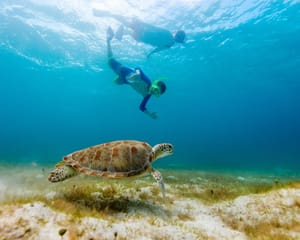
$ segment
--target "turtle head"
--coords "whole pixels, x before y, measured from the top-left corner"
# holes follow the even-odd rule
[[[173,154],[173,145],[169,143],[160,143],[162,144],[158,144],[153,147],[153,157],[152,161],[154,161],[159,158],[160,158]]]

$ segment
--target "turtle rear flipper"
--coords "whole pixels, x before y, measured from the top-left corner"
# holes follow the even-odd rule
[[[51,171],[48,177],[48,180],[51,182],[56,182],[63,181],[68,178],[72,177],[78,174],[78,172],[70,166],[66,165],[63,165],[63,166],[55,168],[53,171]]]

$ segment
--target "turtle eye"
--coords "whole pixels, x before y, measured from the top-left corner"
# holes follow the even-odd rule
[[[172,146],[168,144],[164,144],[162,148],[163,151],[166,152],[172,152],[173,150]]]

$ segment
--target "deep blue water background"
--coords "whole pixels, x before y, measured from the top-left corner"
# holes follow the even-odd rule
[[[5,0],[0,2],[0,132],[0,159],[2,163],[13,162],[53,164],[66,154],[85,147],[112,140],[125,139],[143,140],[153,144],[160,142],[172,142],[175,147],[174,155],[157,162],[156,166],[168,168],[229,169],[233,171],[239,169],[278,172],[299,172],[300,161],[300,1],[226,1],[192,1],[187,4],[180,1],[173,5],[165,1],[149,1],[150,8],[143,8],[133,1],[124,2],[121,9],[114,6],[113,1],[52,1],[40,3],[36,1],[11,1]],[[159,114],[159,119],[153,121],[137,109],[142,98],[127,86],[117,86],[112,81],[114,77],[106,62],[105,29],[110,25],[115,29],[120,24],[112,19],[92,17],[92,7],[99,7],[118,14],[137,17],[147,22],[174,31],[180,28],[185,30],[188,38],[184,46],[177,45],[171,49],[155,54],[149,60],[145,56],[151,47],[134,41],[129,37],[112,43],[116,58],[130,67],[140,66],[150,78],[168,77],[166,81],[168,88],[166,94],[158,99],[152,98],[148,104],[149,109]]]

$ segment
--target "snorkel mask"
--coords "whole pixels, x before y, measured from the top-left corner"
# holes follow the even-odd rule
[[[155,96],[158,97],[162,94],[161,93],[160,87],[155,84],[152,84],[150,88],[150,93]]]
[[[151,85],[149,90],[151,94],[152,94],[157,97],[161,96],[165,91],[166,90],[166,86],[164,82],[162,82],[163,79],[167,79],[165,78],[160,78],[156,80],[151,84]]]

